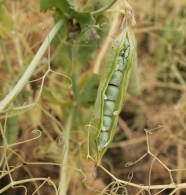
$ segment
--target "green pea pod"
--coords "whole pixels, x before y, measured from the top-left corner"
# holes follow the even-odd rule
[[[131,73],[129,81],[129,83],[128,87],[127,92],[133,95],[139,95],[140,93],[140,81],[138,67],[137,57],[137,53],[135,50],[134,57],[134,63],[132,67]],[[133,42],[136,48],[136,40],[134,37]]]
[[[134,34],[131,28],[127,24],[125,28],[114,40],[111,45],[108,55],[106,59],[105,67],[104,67],[98,90],[97,96],[94,107],[92,120],[91,124],[94,128],[89,131],[89,155],[96,161],[97,165],[100,165],[102,157],[106,151],[113,138],[114,134],[114,130],[117,124],[119,114],[122,108],[124,96],[125,96],[129,81],[132,68],[134,62],[134,58],[136,50],[136,46],[134,43]],[[112,90],[108,96],[108,90],[110,90],[111,86],[117,87],[119,90],[119,96],[117,93],[117,97],[113,97]],[[122,74],[122,80],[119,75],[118,80],[112,81],[118,78],[114,76],[118,73],[119,70]],[[109,119],[108,125],[106,119]]]

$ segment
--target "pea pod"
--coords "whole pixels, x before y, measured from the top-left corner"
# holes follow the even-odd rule
[[[134,42],[134,34],[132,30],[128,25],[113,41],[107,56],[105,65],[100,82],[97,95],[96,101],[94,107],[92,124],[95,128],[90,131],[89,138],[89,143],[90,155],[96,162],[98,166],[101,162],[102,156],[103,156],[112,140],[114,135],[114,130],[117,124],[119,114],[122,108],[123,102],[124,97],[127,89],[130,77],[131,70],[133,65],[134,56],[136,48]]]

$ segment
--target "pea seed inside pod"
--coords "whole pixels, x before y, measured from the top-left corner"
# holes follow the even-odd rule
[[[112,101],[108,100],[105,100],[104,103],[103,111],[103,115],[112,116],[116,108],[116,103]]]
[[[122,71],[114,71],[114,72],[109,83],[114,85],[119,86],[121,84],[123,76],[121,72]]]
[[[124,50],[123,47],[119,54],[119,56],[123,57],[124,55]]]
[[[124,57],[127,58],[129,56],[130,48],[131,47],[128,47],[125,52]]]
[[[108,85],[107,89],[106,90],[105,94],[108,99],[109,100],[116,101],[119,95],[119,88],[115,86],[111,85]]]
[[[125,57],[123,61],[123,66],[125,67],[127,64],[127,59]]]
[[[103,125],[102,129],[103,131],[107,131],[111,128],[112,124],[112,118],[109,116],[103,116]]]
[[[129,40],[127,38],[124,43],[124,52],[130,45]]]
[[[123,50],[123,56],[118,56],[117,69],[117,70],[122,71],[126,70],[125,69],[126,64],[127,66],[127,62],[126,58],[124,58],[125,53]]]
[[[98,145],[99,149],[102,149],[107,146],[107,143],[109,139],[109,133],[104,131],[103,130],[100,134],[99,141],[98,140]]]

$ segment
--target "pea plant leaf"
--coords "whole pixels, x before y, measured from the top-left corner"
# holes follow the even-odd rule
[[[69,19],[76,19],[76,20],[79,24],[81,28],[81,32],[80,34],[81,38],[81,42],[82,40],[86,40],[89,38],[90,32],[90,27],[94,27],[95,25],[95,20],[92,15],[89,11],[76,11],[72,5],[71,6],[67,0],[40,0],[40,10],[45,12],[50,9],[54,9],[55,8],[57,12],[62,16],[60,17],[66,17]],[[84,34],[83,38],[82,38],[81,34]]]
[[[12,144],[15,143],[16,140],[18,136],[19,130],[18,116],[14,116],[9,118],[8,117],[6,124],[6,137],[8,144]]]
[[[84,107],[88,107],[92,105],[95,101],[96,97],[99,84],[99,80],[98,75],[93,74],[90,78],[88,78],[80,90],[78,94],[78,95],[77,99],[79,103],[81,103]]]

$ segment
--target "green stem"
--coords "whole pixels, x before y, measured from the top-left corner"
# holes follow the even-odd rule
[[[67,120],[67,125],[65,130],[64,141],[65,142],[63,150],[61,163],[62,165],[60,176],[59,193],[57,194],[62,195],[66,195],[67,189],[67,171],[68,159],[69,143],[71,128],[73,116],[74,111],[75,107],[75,104],[73,104],[71,109],[70,112],[70,113]]]
[[[4,45],[1,39],[0,40],[0,44],[3,56],[4,56],[4,59],[8,68],[10,74],[13,79],[15,76],[13,71],[12,68],[10,61],[7,55],[7,53],[5,49]]]
[[[0,163],[0,167],[1,167],[3,163],[6,156],[7,149],[8,145],[6,138],[4,134],[2,125],[0,122],[0,130],[1,134],[3,141],[2,139],[3,145],[3,151],[1,155]]]
[[[0,112],[7,108],[8,106],[16,97],[21,91],[28,81],[35,69],[44,53],[48,47],[50,43],[53,39],[59,30],[62,26],[64,22],[63,18],[62,20],[58,21],[52,29],[49,34],[46,38],[36,54],[28,67],[25,72],[17,83],[11,91],[0,103]]]
[[[92,15],[96,15],[100,14],[104,12],[108,9],[114,4],[116,4],[114,3],[118,0],[114,0],[112,1],[106,6],[98,10],[91,12]]]

